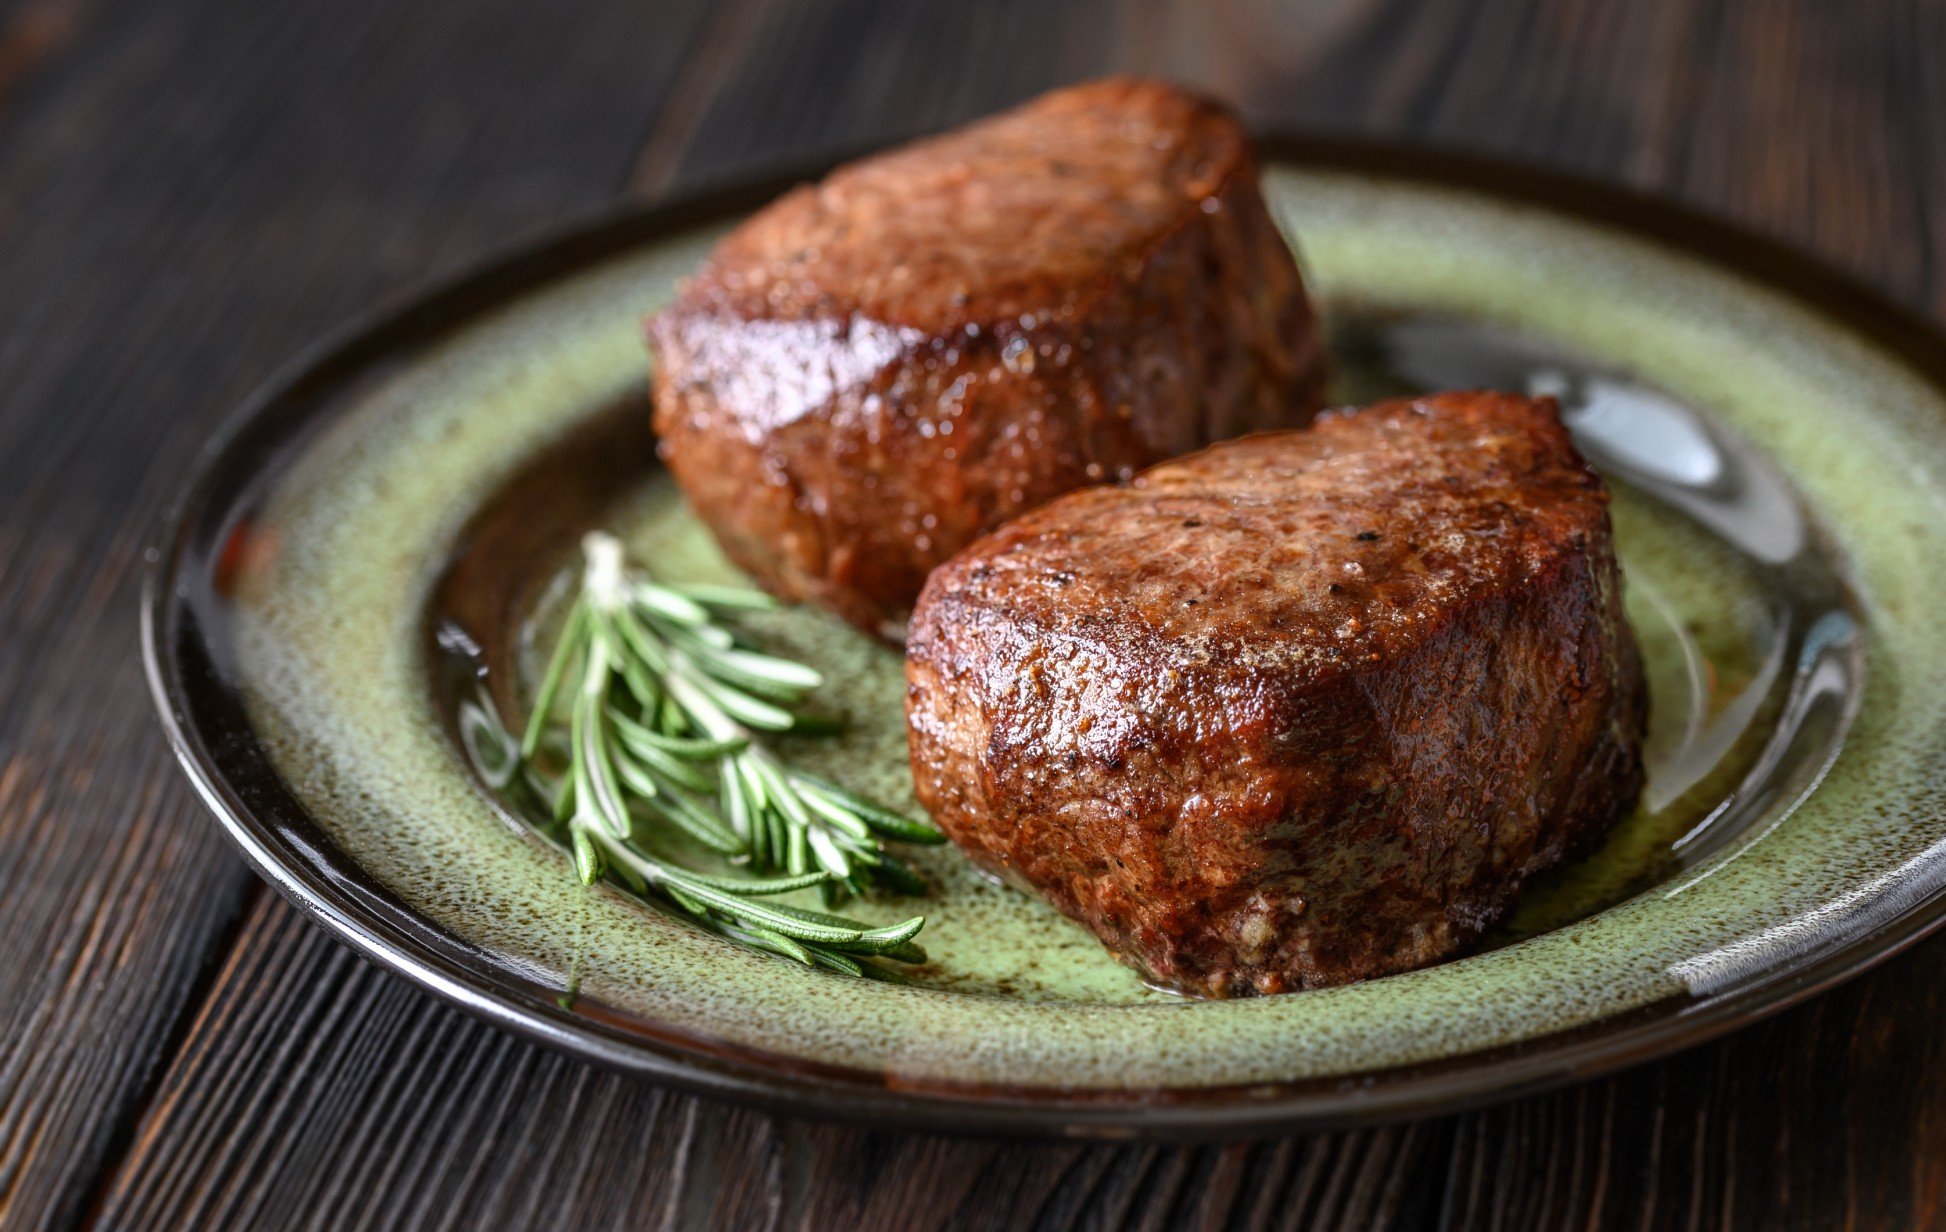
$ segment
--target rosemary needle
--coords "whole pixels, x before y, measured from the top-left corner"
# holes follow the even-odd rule
[[[910,895],[925,893],[925,882],[886,848],[886,841],[942,843],[941,832],[825,780],[793,769],[764,742],[765,733],[827,732],[829,720],[799,709],[823,678],[810,666],[748,648],[718,619],[721,613],[769,610],[774,602],[759,593],[722,587],[666,585],[628,563],[619,540],[598,531],[585,537],[583,581],[542,674],[519,748],[520,761],[566,831],[580,879],[590,883],[606,874],[662,901],[729,938],[805,965],[889,979],[894,973],[870,960],[926,961],[914,938],[925,923],[921,915],[884,928],[775,901],[776,896],[819,887],[828,907],[877,888]],[[740,866],[749,876],[716,876],[677,864],[644,840],[677,833]],[[551,775],[542,762],[566,762]]]

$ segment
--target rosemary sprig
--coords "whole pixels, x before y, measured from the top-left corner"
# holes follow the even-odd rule
[[[718,619],[718,613],[768,609],[769,598],[747,590],[662,584],[627,563],[619,540],[598,531],[585,537],[583,581],[543,674],[519,748],[520,762],[566,832],[584,883],[610,874],[639,893],[652,894],[725,936],[796,961],[856,975],[890,975],[868,958],[923,963],[926,954],[914,941],[924,917],[882,927],[770,900],[780,895],[819,886],[828,907],[874,888],[921,894],[925,883],[885,848],[884,839],[935,844],[944,840],[938,831],[789,765],[762,741],[766,733],[829,731],[828,723],[798,708],[823,681],[813,668],[747,648]],[[660,855],[650,841],[659,835],[680,834],[758,877],[704,875]]]

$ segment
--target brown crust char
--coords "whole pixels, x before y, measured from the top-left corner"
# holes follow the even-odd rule
[[[1575,453],[1552,403],[1495,394],[1447,394],[1324,417],[1312,431],[1262,434],[1151,469],[1130,485],[1071,493],[981,540],[934,574],[915,611],[908,657],[908,718],[919,799],[973,858],[1035,888],[1156,984],[1216,996],[1328,986],[1418,967],[1456,953],[1507,911],[1526,877],[1594,846],[1639,793],[1646,698],[1635,642],[1624,618],[1604,486]]]
[[[1322,400],[1323,352],[1299,273],[1261,197],[1253,154],[1236,118],[1218,105],[1162,84],[1118,78],[1059,91],[980,124],[857,163],[785,196],[728,236],[647,330],[657,355],[655,426],[673,473],[732,558],[782,598],[823,602],[868,631],[895,639],[928,572],[983,532],[1052,497],[1248,431],[1306,424]]]

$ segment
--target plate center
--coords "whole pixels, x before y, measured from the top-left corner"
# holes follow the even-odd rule
[[[1516,912],[1485,940],[1489,950],[1554,930],[1679,876],[1712,854],[1778,825],[1835,759],[1862,685],[1862,627],[1842,560],[1790,483],[1749,443],[1651,385],[1488,322],[1350,302],[1326,302],[1341,404],[1440,388],[1490,387],[1557,396],[1578,443],[1609,481],[1630,617],[1642,646],[1652,699],[1644,799],[1595,855],[1531,882]],[[436,705],[506,818],[543,843],[553,833],[537,803],[500,774],[498,715],[515,724],[540,669],[573,578],[575,544],[594,525],[622,534],[638,559],[665,581],[741,581],[654,459],[646,394],[638,391],[600,413],[517,472],[479,511],[433,591],[428,615]],[[1120,1003],[1159,999],[1085,932],[1030,896],[993,884],[953,849],[910,850],[934,895],[846,908],[878,923],[924,911],[930,961],[915,977],[930,986],[1031,1000]],[[833,682],[819,700],[848,721],[842,737],[783,741],[786,757],[896,807],[917,813],[905,754],[902,659],[821,612],[802,608],[748,618],[741,629],[757,647],[811,663]]]

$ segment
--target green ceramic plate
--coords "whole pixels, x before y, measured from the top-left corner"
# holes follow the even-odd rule
[[[1345,401],[1413,387],[1490,385],[1560,393],[1583,447],[1612,480],[1631,611],[1649,659],[1654,710],[1645,803],[1596,857],[1545,879],[1481,952],[1431,969],[1328,991],[1224,1002],[1193,1002],[1148,990],[1083,932],[1031,898],[987,882],[948,847],[917,854],[936,896],[861,908],[886,920],[924,910],[930,962],[908,988],[827,975],[744,950],[607,889],[582,889],[561,852],[501,804],[474,768],[555,610],[580,530],[609,525],[672,577],[720,577],[729,572],[652,459],[638,323],[726,226],[781,186],[608,221],[493,266],[326,344],[273,383],[216,443],[160,546],[144,627],[155,693],[184,764],[248,857],[282,890],[372,957],[486,1016],[599,1060],[700,1089],[822,1113],[930,1126],[1052,1132],[1223,1133],[1445,1109],[1627,1064],[1700,1039],[1820,989],[1922,935],[1946,903],[1946,626],[1937,603],[1946,547],[1946,345],[1929,326],[1797,256],[1736,231],[1617,191],[1443,155],[1272,140],[1266,184],[1327,310]],[[850,733],[794,751],[832,776],[909,807],[899,660],[814,612],[792,610],[752,623],[752,637],[823,666]]]

